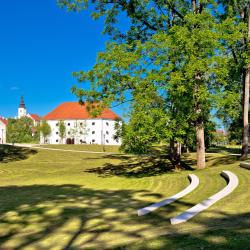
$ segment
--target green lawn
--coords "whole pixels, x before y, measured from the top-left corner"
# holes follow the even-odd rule
[[[103,146],[103,145],[90,144],[76,145],[69,145],[65,144],[61,145],[52,145],[44,144],[46,145],[42,145],[39,147],[49,148],[53,148],[67,150],[87,151],[104,152],[102,151],[109,152],[114,152],[119,153],[119,147],[117,146],[107,145]]]
[[[0,147],[0,249],[97,249],[111,248],[122,249],[249,249],[250,243],[250,194],[249,190],[250,180],[250,171],[239,167],[239,162],[235,157],[222,154],[208,154],[207,161],[208,168],[204,170],[186,171],[177,172],[169,170],[169,163],[163,159],[144,157],[139,158],[123,155],[109,155],[40,150],[17,149]],[[229,170],[235,173],[239,178],[240,183],[237,189],[231,194],[188,222],[183,224],[172,226],[169,221],[171,217],[192,206],[218,191],[226,185],[226,181],[219,175],[222,170]],[[178,192],[189,184],[187,175],[192,172],[199,176],[200,184],[198,188],[184,198],[145,216],[137,217],[137,210],[151,203],[172,195]],[[193,163],[192,154],[188,161]]]

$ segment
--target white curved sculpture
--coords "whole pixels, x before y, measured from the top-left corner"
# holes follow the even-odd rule
[[[221,175],[229,181],[227,186],[220,191],[214,195],[205,200],[198,204],[187,210],[183,213],[175,217],[170,219],[171,224],[177,224],[185,222],[204,210],[206,209],[218,201],[231,193],[238,185],[238,179],[236,175],[229,171],[222,171]]]
[[[137,212],[139,217],[140,216],[141,216],[149,213],[163,206],[171,203],[182,197],[183,197],[188,194],[196,188],[199,184],[199,179],[196,175],[192,174],[189,174],[188,177],[191,183],[190,184],[190,185],[185,188],[185,189],[171,197],[163,200],[157,203],[155,203],[151,205],[138,210]]]

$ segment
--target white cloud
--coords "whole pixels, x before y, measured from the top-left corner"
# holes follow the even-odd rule
[[[18,86],[13,86],[9,89],[12,91],[16,91],[20,89]]]

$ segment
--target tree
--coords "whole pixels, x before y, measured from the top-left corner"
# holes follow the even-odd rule
[[[19,133],[18,129],[16,125],[16,120],[14,119],[8,119],[7,132],[7,142],[9,142],[13,144],[19,140],[18,137],[19,137]]]
[[[214,22],[214,18],[210,15],[206,13],[195,16],[191,14],[185,18],[186,22],[184,26],[175,26],[170,30],[168,34],[161,33],[154,36],[148,42],[142,43],[136,40],[136,49],[131,50],[132,45],[124,44],[118,45],[113,43],[108,45],[105,53],[100,53],[96,65],[88,72],[82,72],[75,74],[80,81],[90,81],[93,88],[89,91],[73,89],[74,93],[80,98],[84,97],[88,100],[97,100],[107,104],[111,101],[124,101],[128,92],[129,92],[135,104],[139,105],[144,113],[152,99],[153,93],[158,93],[165,101],[165,107],[162,108],[167,116],[171,116],[170,123],[161,126],[169,131],[164,133],[181,142],[182,138],[185,134],[185,130],[192,124],[196,127],[198,166],[203,169],[205,162],[204,122],[212,107],[212,101],[216,99],[217,95],[226,86],[227,66],[228,59],[222,55],[223,47],[220,43],[220,27]],[[141,120],[137,122],[141,125],[142,116],[136,118]]]
[[[94,17],[106,16],[104,32],[110,34],[117,44],[112,43],[107,46],[105,53],[100,53],[96,65],[88,72],[80,72],[75,74],[79,81],[91,81],[91,90],[87,91],[82,89],[72,88],[73,92],[79,97],[80,101],[102,101],[103,104],[108,105],[112,102],[125,102],[128,95],[134,103],[139,91],[145,91],[153,84],[159,94],[165,93],[163,98],[170,99],[168,111],[177,126],[169,130],[166,134],[171,135],[172,139],[180,143],[185,132],[188,127],[186,123],[191,124],[195,127],[197,146],[197,168],[205,168],[205,149],[204,122],[212,107],[213,102],[226,85],[225,79],[228,74],[227,66],[230,55],[225,56],[223,27],[227,24],[236,24],[230,19],[226,19],[225,23],[219,23],[213,13],[213,5],[217,2],[211,1],[149,1],[132,0],[128,1],[92,1],[95,5]],[[131,22],[127,32],[123,34],[114,26],[121,11],[125,11]],[[66,6],[70,9],[77,10],[88,7],[88,1],[60,1],[61,5]],[[237,32],[231,34],[235,41],[239,38]],[[184,104],[181,103],[184,98]]]
[[[26,117],[23,117],[19,119],[8,119],[7,132],[7,141],[13,143],[25,143],[32,142],[34,139],[32,135],[33,133],[32,128],[33,130],[33,122],[30,118]]]
[[[44,143],[46,143],[47,136],[48,137],[51,133],[51,128],[47,121],[45,120],[43,120],[40,125],[40,128],[39,129],[44,139]]]
[[[213,139],[212,141],[214,145],[219,146],[224,146],[228,143],[228,139],[226,135],[227,134],[225,134],[221,131],[214,131],[213,134]]]
[[[86,141],[86,137],[88,134],[87,125],[86,121],[82,122],[84,121],[76,121],[74,126],[75,127],[70,130],[71,137],[72,136],[77,144],[78,143],[79,143],[82,137],[83,137],[83,141]]]
[[[63,142],[63,140],[65,136],[66,131],[66,127],[64,122],[62,120],[60,121],[58,127],[59,125],[59,134],[61,141],[62,144]]]
[[[144,154],[149,152],[153,143],[163,141],[167,136],[163,134],[167,131],[165,128],[169,117],[167,115],[165,108],[165,104],[164,100],[156,91],[155,87],[151,83],[151,89],[149,86],[143,91],[138,91],[138,93],[133,95],[135,99],[129,115],[130,119],[128,124],[124,125],[122,131],[117,130],[122,134],[122,143],[121,148],[126,152],[131,153],[135,153]]]
[[[235,23],[239,24],[243,24],[246,28],[242,31],[243,36],[241,40],[237,41],[237,43],[229,43],[229,48],[231,51],[234,60],[232,65],[236,69],[231,69],[235,73],[234,78],[236,78],[237,86],[241,85],[242,87],[237,89],[240,92],[242,104],[241,106],[242,111],[240,112],[242,115],[242,157],[246,159],[248,154],[249,148],[248,149],[249,137],[249,123],[248,119],[249,111],[249,96],[250,74],[250,12],[250,2],[247,0],[240,0],[236,1],[230,0],[221,0],[218,2],[224,5],[225,15],[221,15],[221,19],[234,16],[235,18]],[[232,120],[239,120],[239,117],[233,117]]]

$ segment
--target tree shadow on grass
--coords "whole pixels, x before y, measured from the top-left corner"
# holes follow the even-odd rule
[[[118,155],[109,155],[104,157],[105,159],[120,160],[121,162],[117,164],[107,163],[100,167],[87,169],[86,172],[91,173],[95,173],[102,177],[118,176],[122,176],[130,178],[141,178],[151,176],[155,176],[173,172],[173,166],[169,160],[164,155],[160,156],[160,155],[154,157],[150,156],[133,157]]]
[[[207,153],[224,153],[237,154],[241,154],[241,148],[231,148],[220,146],[216,147],[211,147],[206,150]]]
[[[155,156],[134,156],[114,154],[112,155],[101,156],[98,158],[87,158],[92,160],[96,159],[119,160],[119,164],[107,163],[100,167],[87,169],[85,172],[94,173],[101,177],[122,176],[130,178],[140,178],[160,175],[168,173],[172,173],[176,170],[173,165],[168,158],[168,156],[163,154],[159,154]],[[189,171],[195,170],[189,165],[194,163],[194,161],[184,159],[182,163],[186,170],[191,170]]]
[[[250,249],[250,213],[247,213],[238,215],[234,216],[226,215],[224,219],[211,219],[211,221],[214,225],[210,225],[205,221],[200,223],[206,225],[206,228],[202,230],[186,232],[182,233],[181,232],[174,234],[168,234],[160,236],[155,239],[145,240],[141,240],[135,243],[128,245],[121,245],[112,249],[139,249],[181,249],[185,250],[196,249],[226,250],[233,249],[242,249],[246,250]],[[235,221],[235,220],[239,223],[230,223],[230,221]]]
[[[215,167],[224,165],[225,166],[232,164],[233,164],[241,159],[239,158],[241,157],[231,155],[227,155],[218,157],[212,155],[208,155],[207,157],[206,155],[206,161],[211,162],[211,166],[209,167]]]
[[[166,228],[158,233],[161,234],[167,234],[168,241],[157,249],[172,249],[168,247],[181,242],[187,246],[190,239],[192,239],[192,244],[199,239],[199,245],[217,246],[219,244],[211,242],[208,238],[211,234],[209,230],[216,225],[222,228],[231,227],[229,233],[233,235],[236,239],[242,237],[243,233],[235,229],[239,224],[241,228],[250,227],[250,213],[236,215],[224,214],[216,211],[213,217],[201,219],[194,224],[196,227],[202,226],[204,231],[200,237],[192,235],[196,229],[185,230],[185,225],[181,227],[171,226],[169,222],[169,214],[174,211],[178,211],[178,206],[182,206],[189,207],[195,205],[191,203],[186,203],[180,200],[154,212],[145,216],[137,217],[137,209],[147,206],[148,202],[139,197],[145,197],[151,192],[144,190],[96,190],[76,185],[32,185],[30,186],[14,186],[0,187],[0,248],[5,249],[51,249],[55,248],[60,249],[106,249],[123,244],[120,248],[124,249],[128,242],[136,242],[145,238],[145,234],[148,230]],[[170,234],[176,236],[169,239]],[[220,218],[215,217],[219,214]]]
[[[9,145],[0,145],[0,163],[6,163],[10,162],[23,160],[27,159],[32,155],[36,154],[37,152],[37,151],[32,149],[21,147],[17,147]]]
[[[59,249],[73,249],[73,245],[79,245],[74,249],[82,249],[86,246],[102,249],[108,247],[110,239],[102,240],[103,235],[111,234],[116,237],[112,240],[122,237],[133,239],[142,238],[145,228],[155,225],[155,221],[162,221],[161,216],[156,215],[145,218],[137,217],[136,210],[149,204],[148,203],[135,197],[151,192],[144,190],[96,190],[87,188],[77,185],[62,185],[58,186],[50,185],[33,185],[31,186],[14,186],[0,187],[0,247],[7,248],[11,245],[14,245],[13,249],[22,249],[30,246],[34,246],[38,249],[52,249],[54,244]],[[56,242],[57,237],[60,236],[61,240]]]

